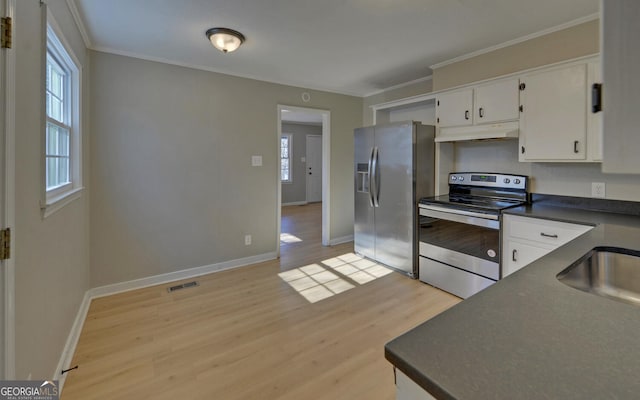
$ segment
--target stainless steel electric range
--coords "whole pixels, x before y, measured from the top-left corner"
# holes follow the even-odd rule
[[[502,210],[524,204],[529,201],[528,184],[528,176],[506,174],[465,172],[449,174],[449,194],[426,198],[419,200],[419,279],[462,298],[466,298],[491,285],[501,278],[500,261],[500,222]]]

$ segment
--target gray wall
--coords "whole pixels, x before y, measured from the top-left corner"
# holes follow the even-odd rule
[[[81,197],[43,220],[40,208],[41,190],[44,180],[41,164],[43,158],[41,119],[44,113],[41,103],[41,95],[44,85],[40,71],[44,61],[41,56],[42,36],[39,0],[21,0],[16,2],[14,49],[16,57],[16,186],[15,247],[16,375],[18,379],[26,379],[31,372],[33,379],[48,379],[52,377],[71,327],[85,292],[89,287],[89,190],[85,188]],[[84,68],[84,109],[88,111],[88,68],[89,58],[64,0],[48,0],[49,7]],[[90,133],[87,118],[84,118],[84,185],[89,188],[89,153]]]
[[[274,252],[276,248],[277,160],[278,155],[277,104],[331,110],[331,237],[336,238],[353,234],[353,193],[352,189],[353,129],[362,124],[362,98],[353,97],[280,85],[92,51],[91,89],[93,93],[91,112],[92,142],[91,283],[95,287],[190,268]],[[263,155],[263,167],[251,167],[251,155]],[[311,100],[306,104],[300,99],[303,91],[311,93]],[[244,246],[244,234],[253,235],[252,245]]]
[[[292,179],[292,183],[282,183],[282,204],[290,203],[301,202],[306,201],[306,163],[301,160],[302,157],[306,157],[306,135],[322,135],[322,126],[287,122],[282,122],[282,133],[288,133],[292,134]]]

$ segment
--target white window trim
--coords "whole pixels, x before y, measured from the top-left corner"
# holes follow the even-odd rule
[[[292,184],[293,182],[293,164],[292,166],[293,160],[292,154],[293,148],[293,134],[289,133],[282,133],[281,136],[286,136],[290,139],[288,139],[289,151],[289,179],[287,180],[282,180],[281,178],[281,183],[284,184]],[[281,169],[280,174],[282,174],[282,170]],[[281,159],[282,159],[282,155],[280,154]],[[282,164],[281,167],[282,169]]]
[[[71,118],[69,122],[71,130],[70,145],[70,175],[71,183],[46,191],[46,110],[43,110],[45,115],[42,130],[42,195],[41,206],[44,219],[80,197],[84,188],[82,182],[82,103],[81,99],[82,89],[82,66],[64,36],[60,27],[51,13],[47,10],[46,35],[44,54],[51,50],[60,61],[64,62],[66,68],[70,69],[71,89]],[[45,97],[44,76],[42,89],[43,97]],[[46,61],[43,67],[44,75],[46,68]]]

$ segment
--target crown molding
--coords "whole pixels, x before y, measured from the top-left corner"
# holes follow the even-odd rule
[[[86,48],[90,49],[92,46],[91,40],[87,30],[80,13],[77,7],[76,0],[66,0],[67,5],[70,11],[78,29],[80,33]]]
[[[573,20],[547,29],[514,39],[502,43],[453,58],[430,66],[431,69],[436,69],[458,62],[465,60],[497,50],[524,42],[533,39],[582,24],[588,22],[598,19],[600,15],[598,12],[590,15]]]
[[[406,82],[392,86],[379,90],[366,94],[362,97],[368,97],[383,93],[389,91],[393,90],[398,89],[412,85],[432,80],[432,75],[429,75],[424,77],[416,79]]]

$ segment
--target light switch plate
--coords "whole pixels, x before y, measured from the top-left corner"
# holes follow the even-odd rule
[[[251,157],[252,166],[262,166],[262,156],[258,155],[255,155]]]

